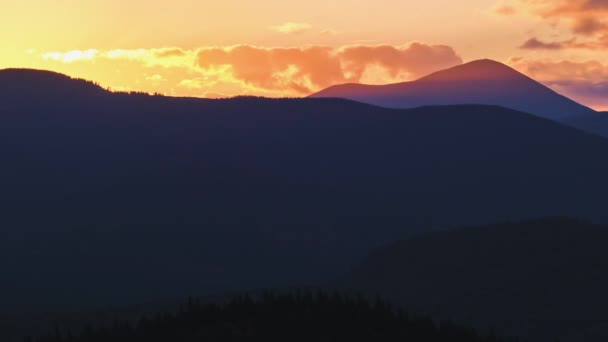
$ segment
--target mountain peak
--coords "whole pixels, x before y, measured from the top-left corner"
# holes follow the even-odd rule
[[[527,78],[527,77],[514,69],[504,64],[494,60],[488,59],[480,59],[444,70],[436,72],[420,79],[422,81],[451,81],[474,80],[509,80]]]
[[[593,110],[577,103],[559,94],[542,84],[506,65],[490,59],[481,59],[436,72],[415,81],[383,85],[354,85],[350,84],[331,87],[312,95],[311,97],[325,97],[342,98],[390,108],[413,108],[422,106],[472,104],[495,105],[529,113],[542,117],[563,122],[569,121],[573,118],[587,116],[595,114]]]

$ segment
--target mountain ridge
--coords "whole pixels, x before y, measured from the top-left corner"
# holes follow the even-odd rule
[[[101,87],[97,83],[87,80],[73,77],[57,72],[47,70],[23,68],[8,68],[6,69],[0,69],[0,88],[2,91],[0,98],[4,97],[8,98],[34,95],[39,97],[68,96],[97,96],[110,93]]]
[[[572,117],[592,115],[596,112],[554,91],[529,77],[506,65],[496,61],[486,59],[474,61],[436,72],[413,81],[382,85],[347,84],[333,86],[311,95],[310,97],[333,97],[344,98],[391,108],[413,108],[428,105],[482,104],[489,105],[497,105],[529,113],[546,118],[562,122],[566,122],[568,118]]]

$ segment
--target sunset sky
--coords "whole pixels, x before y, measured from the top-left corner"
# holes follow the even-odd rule
[[[336,83],[355,82],[379,84],[411,80],[437,70],[480,58],[491,58],[510,65],[560,92],[596,109],[608,110],[608,0],[433,0],[421,1],[399,0],[314,0],[302,1],[280,0],[175,0],[171,1],[129,0],[5,0],[0,11],[0,39],[4,45],[0,61],[0,68],[23,67],[54,70],[71,76],[89,79],[116,90],[137,90],[177,96],[215,97],[248,94],[271,96],[304,96]]]

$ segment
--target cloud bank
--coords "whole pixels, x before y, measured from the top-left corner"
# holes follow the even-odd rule
[[[369,46],[359,45],[336,48],[321,46],[314,46],[298,48],[263,48],[245,45],[227,48],[207,48],[199,50],[197,56],[197,66],[206,71],[221,70],[234,78],[254,87],[269,90],[289,90],[304,94],[329,86],[341,83],[365,81],[368,72],[373,69],[383,74],[385,82],[413,79],[434,71],[460,64],[462,60],[452,48],[444,45],[429,45],[421,43],[413,43],[403,46],[393,46],[389,45]]]
[[[565,49],[578,49],[599,50],[608,48],[608,0],[519,0],[519,5],[524,7],[528,12],[555,26],[565,26],[573,38],[565,40],[549,40],[536,37],[532,37],[521,46],[521,48],[528,49],[558,50]]]
[[[283,48],[271,48],[243,45],[224,47],[203,47],[195,49],[166,48],[99,51],[95,50],[42,53],[42,59],[66,64],[85,63],[117,63],[131,62],[128,67],[131,71],[138,65],[143,68],[186,69],[192,74],[176,83],[175,88],[185,88],[191,91],[198,88],[203,92],[216,91],[217,85],[223,85],[222,93],[230,92],[276,96],[296,96],[305,95],[335,84],[351,82],[388,83],[415,79],[434,71],[461,64],[462,60],[452,47],[441,45],[431,45],[418,42],[413,42],[402,46],[384,45],[351,45],[340,47],[314,46]],[[148,70],[155,72],[151,75],[163,75],[159,70]]]

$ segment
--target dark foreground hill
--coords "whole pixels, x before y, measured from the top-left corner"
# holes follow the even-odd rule
[[[523,337],[529,337],[531,341],[553,341],[556,336],[561,341],[606,341],[608,337],[608,326],[605,321],[608,316],[608,230],[604,227],[567,219],[546,219],[507,224],[485,226],[421,235],[377,250],[354,270],[344,281],[347,286],[386,296],[413,310],[473,324],[480,328],[494,328],[498,334],[512,334]]]
[[[338,99],[264,99],[198,100],[89,91],[72,93],[42,73],[39,81],[31,80],[29,71],[22,77],[35,88],[49,87],[48,94],[13,88],[14,78],[0,85],[0,269],[6,281],[0,282],[0,311],[76,310],[87,307],[149,302],[170,298],[263,287],[305,286],[329,279],[375,247],[404,237],[415,231],[531,217],[564,215],[608,222],[604,196],[608,191],[608,141],[520,112],[492,106],[429,107],[412,110],[390,110]]]
[[[608,125],[599,123],[605,115],[597,112],[553,91],[549,88],[502,63],[490,60],[478,60],[437,72],[415,81],[384,85],[348,84],[333,86],[311,96],[317,98],[343,98],[391,108],[413,108],[421,106],[438,105],[476,104],[497,105],[533,114],[545,118],[567,123],[584,130],[608,137]]]
[[[381,301],[370,302],[361,297],[355,298],[320,292],[314,294],[308,292],[290,295],[286,294],[278,295],[270,293],[254,297],[245,296],[234,299],[224,304],[203,304],[193,300],[176,312],[160,314],[152,317],[143,318],[136,323],[119,321],[108,327],[86,329],[81,333],[74,333],[59,329],[52,335],[46,338],[38,338],[29,340],[35,342],[132,342],[246,341],[366,341],[371,342],[398,341],[457,342],[500,342],[508,340],[494,337],[484,337],[477,334],[474,330],[446,322],[439,324],[427,317],[409,315]]]

